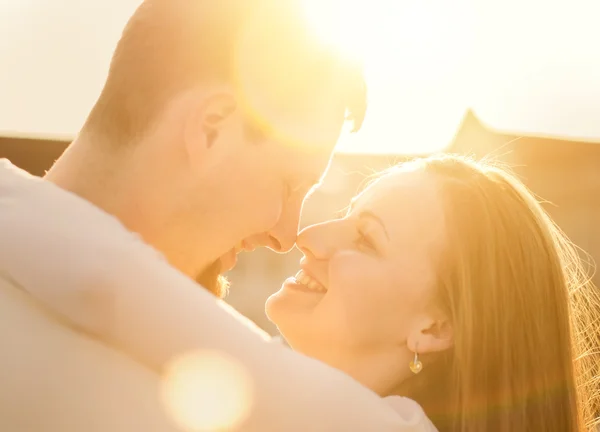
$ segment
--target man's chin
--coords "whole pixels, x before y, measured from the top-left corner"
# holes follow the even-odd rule
[[[222,275],[223,271],[223,266],[220,258],[211,264],[199,273],[195,280],[200,285],[219,298],[224,298],[227,294],[229,287],[229,281]]]

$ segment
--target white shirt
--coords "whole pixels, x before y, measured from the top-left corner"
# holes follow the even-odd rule
[[[431,432],[436,430],[417,404],[405,398],[381,398],[341,372],[270,341],[269,337],[246,319],[172,267],[154,250],[124,228],[119,221],[81,198],[12,166],[8,161],[0,160],[0,280],[23,290],[55,314],[58,322],[80,333],[76,337],[98,339],[104,344],[133,358],[143,367],[151,369],[158,382],[166,365],[178,356],[204,349],[220,353],[238,362],[251,381],[250,408],[233,430],[254,431],[300,431]],[[69,383],[56,379],[57,391],[68,390]],[[23,339],[34,336],[22,334]]]

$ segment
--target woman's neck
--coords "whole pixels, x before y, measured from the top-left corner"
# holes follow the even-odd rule
[[[402,382],[412,375],[409,368],[409,364],[411,357],[408,352],[392,351],[386,352],[350,354],[346,353],[338,355],[334,358],[326,359],[322,360],[349,375],[362,384],[382,396],[394,395],[394,391],[399,388]]]

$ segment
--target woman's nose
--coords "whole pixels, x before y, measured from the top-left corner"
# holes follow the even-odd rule
[[[303,254],[309,258],[320,260],[326,259],[330,257],[334,249],[334,237],[333,232],[334,228],[330,222],[326,222],[320,224],[312,225],[302,230],[298,235],[296,243],[298,248]]]

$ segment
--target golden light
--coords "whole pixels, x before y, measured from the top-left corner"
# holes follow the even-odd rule
[[[361,1],[327,0],[303,0],[305,14],[315,33],[326,43],[333,45],[340,51],[352,57],[364,57],[369,47],[368,38],[364,37],[363,28],[373,29],[373,18],[377,18],[377,4]],[[392,2],[378,3],[383,4]],[[357,27],[359,23],[363,24]]]
[[[599,136],[600,64],[598,53],[600,3],[595,0],[505,0],[496,2],[469,0],[302,0],[317,35],[350,55],[365,58],[370,98],[368,116],[360,134],[341,137],[339,149],[343,151],[373,153],[425,152],[448,143],[459,124],[464,108],[469,107],[487,124],[499,130],[597,140]],[[4,67],[0,74],[0,133],[70,140],[75,137],[103,86],[111,55],[127,19],[141,0],[121,0],[117,2],[62,0],[50,2],[39,0],[0,0],[0,24],[4,37],[0,39],[0,58]],[[287,64],[277,54],[274,70]],[[255,65],[261,59],[252,54],[249,59]],[[277,108],[265,107],[277,113]]]
[[[230,430],[240,425],[250,412],[253,398],[253,381],[243,366],[237,360],[221,353],[213,351],[202,351],[188,354],[176,359],[169,364],[163,379],[162,394],[167,411],[184,430],[192,432],[226,430]]]
[[[349,56],[359,58],[364,62],[369,90],[369,108],[363,130],[355,135],[343,133],[337,148],[341,152],[405,154],[430,153],[444,149],[451,143],[470,104],[469,83],[469,67],[473,37],[473,10],[464,1],[424,0],[397,1],[379,0],[357,0],[353,2],[338,0],[304,0],[306,14],[316,34]]]

